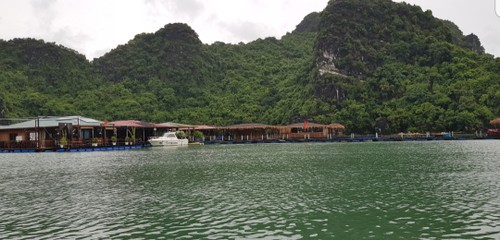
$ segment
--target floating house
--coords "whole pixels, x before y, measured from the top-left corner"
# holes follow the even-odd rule
[[[103,122],[94,119],[78,116],[66,116],[64,117],[38,117],[25,121],[5,126],[0,126],[0,149],[28,149],[39,150],[56,148],[58,145],[81,146],[91,142],[91,139],[96,138],[101,136],[103,132]]]
[[[344,125],[339,124],[335,124],[325,125],[316,123],[308,122],[300,123],[293,124],[286,126],[280,128],[280,133],[283,139],[299,140],[300,139],[314,140],[327,139],[334,139],[335,137],[339,137],[343,136],[343,133],[345,129]]]
[[[345,127],[340,124],[335,124],[325,125],[314,123],[299,123],[286,126],[279,126],[254,123],[249,123],[247,124],[241,124],[222,127],[218,126],[209,126],[203,125],[182,129],[180,130],[192,130],[201,131],[204,135],[206,140],[212,142],[224,142],[228,141],[233,142],[270,142],[284,140],[324,140],[333,139],[337,137],[342,137]]]
[[[202,132],[205,137],[203,140],[204,142],[207,138],[211,141],[216,141],[219,135],[222,134],[223,137],[223,132],[221,132],[221,127],[208,125],[196,125],[188,128],[184,128],[178,129],[184,131],[188,131],[188,132],[190,136],[190,140],[193,141],[195,140],[191,133],[195,132],[193,131],[198,131]]]
[[[277,126],[267,125],[263,124],[252,123],[248,124],[241,124],[223,127],[220,128],[223,130],[222,139],[219,140],[238,141],[259,141],[274,140],[279,139],[279,127]]]
[[[113,131],[112,133],[117,139],[118,143],[131,144],[138,144],[143,145],[150,137],[155,136],[157,127],[162,127],[158,124],[157,124],[135,120],[119,120],[121,121],[116,121],[108,123],[108,127],[112,127]],[[111,136],[108,132],[106,136]]]

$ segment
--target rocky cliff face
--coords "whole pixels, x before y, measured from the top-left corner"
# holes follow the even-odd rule
[[[484,52],[478,38],[473,35],[465,37],[453,23],[434,18],[429,10],[425,12],[419,7],[403,3],[396,3],[389,0],[374,0],[370,1],[358,0],[332,0],[321,14],[318,30],[318,36],[315,48],[315,67],[314,91],[317,96],[323,99],[343,100],[350,96],[338,82],[362,81],[372,76],[374,72],[393,62],[401,62],[405,64],[431,67],[451,60],[451,45],[454,44],[479,53]],[[341,79],[354,78],[348,81]]]

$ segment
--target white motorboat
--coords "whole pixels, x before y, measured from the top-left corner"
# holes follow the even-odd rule
[[[176,134],[175,132],[165,132],[163,136],[152,138],[149,141],[153,147],[158,146],[179,146],[188,145],[188,139],[179,139]]]

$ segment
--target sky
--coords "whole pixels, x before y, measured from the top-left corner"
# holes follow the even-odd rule
[[[101,56],[121,44],[125,44],[137,34],[155,32],[168,23],[183,22],[191,26],[198,34],[201,41],[208,44],[218,41],[229,43],[249,42],[261,38],[273,36],[278,38],[293,30],[307,14],[316,11],[321,11],[326,7],[328,0],[0,0],[0,39],[9,40],[15,38],[34,38],[57,43],[73,49],[83,54],[90,60]],[[465,34],[473,33],[479,36],[487,52],[500,57],[500,18],[495,11],[495,1],[499,2],[498,12],[500,12],[500,0],[405,0],[405,2],[421,6],[425,10],[431,10],[436,17],[450,20],[456,23]]]

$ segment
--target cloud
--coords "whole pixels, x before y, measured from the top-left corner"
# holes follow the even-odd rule
[[[500,0],[496,0],[495,3],[495,10],[498,17],[500,18]]]
[[[0,0],[0,38],[7,39],[23,37],[33,37],[56,42],[84,53],[90,59],[97,57],[121,44],[125,44],[137,34],[144,32],[154,32],[169,23],[180,22],[187,23],[197,32],[204,43],[219,41],[234,43],[252,41],[258,38],[273,37],[280,37],[294,29],[306,15],[314,11],[322,11],[329,0],[170,0],[49,0]],[[431,9],[436,16],[453,21],[467,34],[473,32],[479,36],[487,51],[500,56],[500,48],[496,46],[500,39],[500,33],[496,30],[500,24],[500,19],[494,13],[494,1],[444,0],[437,1],[419,0],[404,0],[420,5],[425,9]]]
[[[194,18],[202,13],[204,9],[204,6],[200,1],[196,0],[177,0],[179,1],[174,1],[174,9],[179,15],[179,13],[185,16],[185,17],[193,19]]]
[[[101,49],[93,51],[90,52],[85,55],[90,56],[92,56],[96,58],[100,57],[101,56],[102,56],[107,53],[112,49],[109,48],[105,48],[107,49]],[[93,59],[88,59],[91,60]]]
[[[484,36],[481,39],[480,37],[481,43],[485,48],[486,52],[495,55],[496,57],[500,57],[500,47],[498,44],[500,41],[500,35],[497,34],[498,30],[492,27],[493,26],[489,26],[485,28],[483,32],[485,32]]]
[[[148,6],[148,10],[153,16],[150,17],[158,17],[166,13],[176,18],[180,18],[188,20],[194,20],[196,19],[205,12],[205,6],[203,2],[199,0],[172,0],[168,1],[158,0],[143,0],[143,3]]]
[[[273,30],[263,23],[259,23],[247,21],[238,21],[236,22],[230,22],[232,23],[224,22],[219,22],[218,25],[230,35],[234,39],[239,39],[240,41],[247,42],[255,40],[258,38],[272,36],[273,34]]]
[[[93,39],[92,37],[86,34],[82,33],[73,33],[71,29],[69,27],[66,27],[59,29],[51,34],[50,40],[56,42],[65,46],[77,46],[75,50],[79,51],[79,52],[83,53],[86,51],[85,46],[88,42],[92,41]]]
[[[31,0],[30,3],[34,11],[33,11],[35,16],[38,21],[38,26],[39,24],[40,29],[50,30],[51,27],[57,15],[54,9],[54,7],[57,2],[57,0]]]

